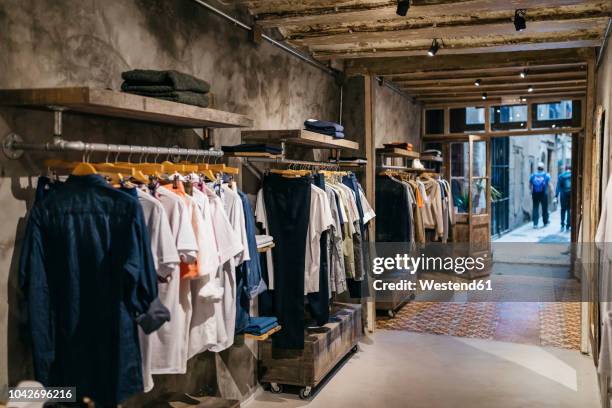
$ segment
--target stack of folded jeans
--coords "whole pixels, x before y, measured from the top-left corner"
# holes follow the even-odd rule
[[[277,155],[282,153],[282,147],[275,145],[263,144],[259,144],[246,143],[232,146],[222,146],[222,150],[227,153],[267,153]]]
[[[121,87],[122,91],[129,93],[203,107],[208,107],[210,102],[209,98],[210,84],[205,81],[187,74],[171,70],[162,71],[137,69],[121,73],[124,81]]]
[[[250,317],[248,325],[244,329],[244,333],[253,334],[251,335],[260,336],[268,332],[278,326],[278,322],[276,317]]]
[[[312,119],[307,119],[304,123],[305,129],[310,131],[327,135],[331,136],[335,138],[344,138],[344,128],[342,125],[332,122],[323,121]]]

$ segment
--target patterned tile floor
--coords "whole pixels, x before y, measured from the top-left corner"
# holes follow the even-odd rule
[[[579,350],[580,340],[580,302],[574,302],[449,302],[411,302],[400,309],[394,318],[380,317],[376,324],[379,329],[399,330],[462,337],[504,341]]]

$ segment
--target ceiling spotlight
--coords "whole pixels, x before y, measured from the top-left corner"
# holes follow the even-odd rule
[[[526,78],[527,74],[527,71],[526,70],[522,70],[519,75],[522,79]]]
[[[435,56],[439,49],[439,44],[437,40],[438,39],[433,39],[432,43],[428,51],[428,55],[433,57],[434,56]]]
[[[474,83],[475,86],[480,86],[481,84],[481,80],[479,79],[477,79]]]
[[[485,100],[487,99],[487,93],[483,93],[482,95],[482,99]]]
[[[409,8],[410,4],[409,0],[398,0],[397,9],[396,13],[400,16],[406,16]]]
[[[514,20],[514,24],[516,31],[522,31],[526,29],[526,21],[525,17],[526,13],[526,9],[516,9],[515,12]]]
[[[532,93],[534,89],[533,86],[529,85],[529,88],[528,86],[527,91],[531,93],[531,91]]]
[[[526,102],[527,100],[527,98],[526,97],[522,97],[520,98],[521,102]]]

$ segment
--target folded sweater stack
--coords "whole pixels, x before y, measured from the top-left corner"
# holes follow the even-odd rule
[[[161,71],[137,69],[121,73],[124,81],[121,87],[122,91],[129,93],[203,107],[208,107],[210,102],[209,98],[210,84],[205,81],[187,74],[172,70]]]
[[[344,138],[344,127],[341,125],[333,122],[323,121],[312,119],[307,119],[304,123],[305,129],[310,131],[327,135],[331,136],[335,138]]]

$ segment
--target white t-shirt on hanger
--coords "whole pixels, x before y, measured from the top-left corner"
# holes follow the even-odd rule
[[[192,311],[190,288],[190,281],[180,279],[180,268],[178,264],[171,274],[171,278],[168,283],[159,285],[159,296],[161,301],[169,310],[171,314],[171,320],[165,324],[161,328],[150,335],[152,355],[151,370],[152,374],[182,374],[186,372],[189,327]],[[158,188],[159,199],[167,214],[172,234],[165,239],[174,240],[180,257],[183,262],[194,262],[197,258],[198,246],[191,222],[191,216],[183,199],[176,194],[164,188]]]
[[[323,232],[329,229],[333,226],[333,220],[331,212],[329,200],[325,191],[311,184],[311,200],[306,250],[304,278],[304,294],[319,292],[320,248],[320,239]]]
[[[222,301],[214,304],[214,311],[217,322],[217,344],[209,349],[217,353],[229,347],[233,344],[235,330],[236,308],[236,292],[235,259],[241,256],[241,253],[244,249],[242,245],[240,236],[235,232],[225,212],[223,202],[214,192],[207,190],[215,234],[218,244],[221,266],[218,273],[221,287],[224,289],[224,295]]]
[[[231,189],[228,184],[223,184],[221,188],[223,193],[221,198],[224,204],[224,208],[230,222],[235,231],[241,239],[241,243],[243,247],[243,251],[235,259],[237,265],[239,265],[246,261],[251,260],[248,248],[248,242],[244,212],[242,201],[238,193]]]
[[[179,267],[180,259],[165,210],[162,204],[156,199],[149,194],[137,189],[138,199],[142,208],[146,226],[149,234],[154,264],[157,275],[164,278],[172,275],[172,273]],[[139,326],[139,336],[140,350],[142,358],[144,392],[150,391],[154,386],[151,370],[152,350],[150,345],[151,337],[145,334]],[[157,284],[160,286],[166,284]]]

